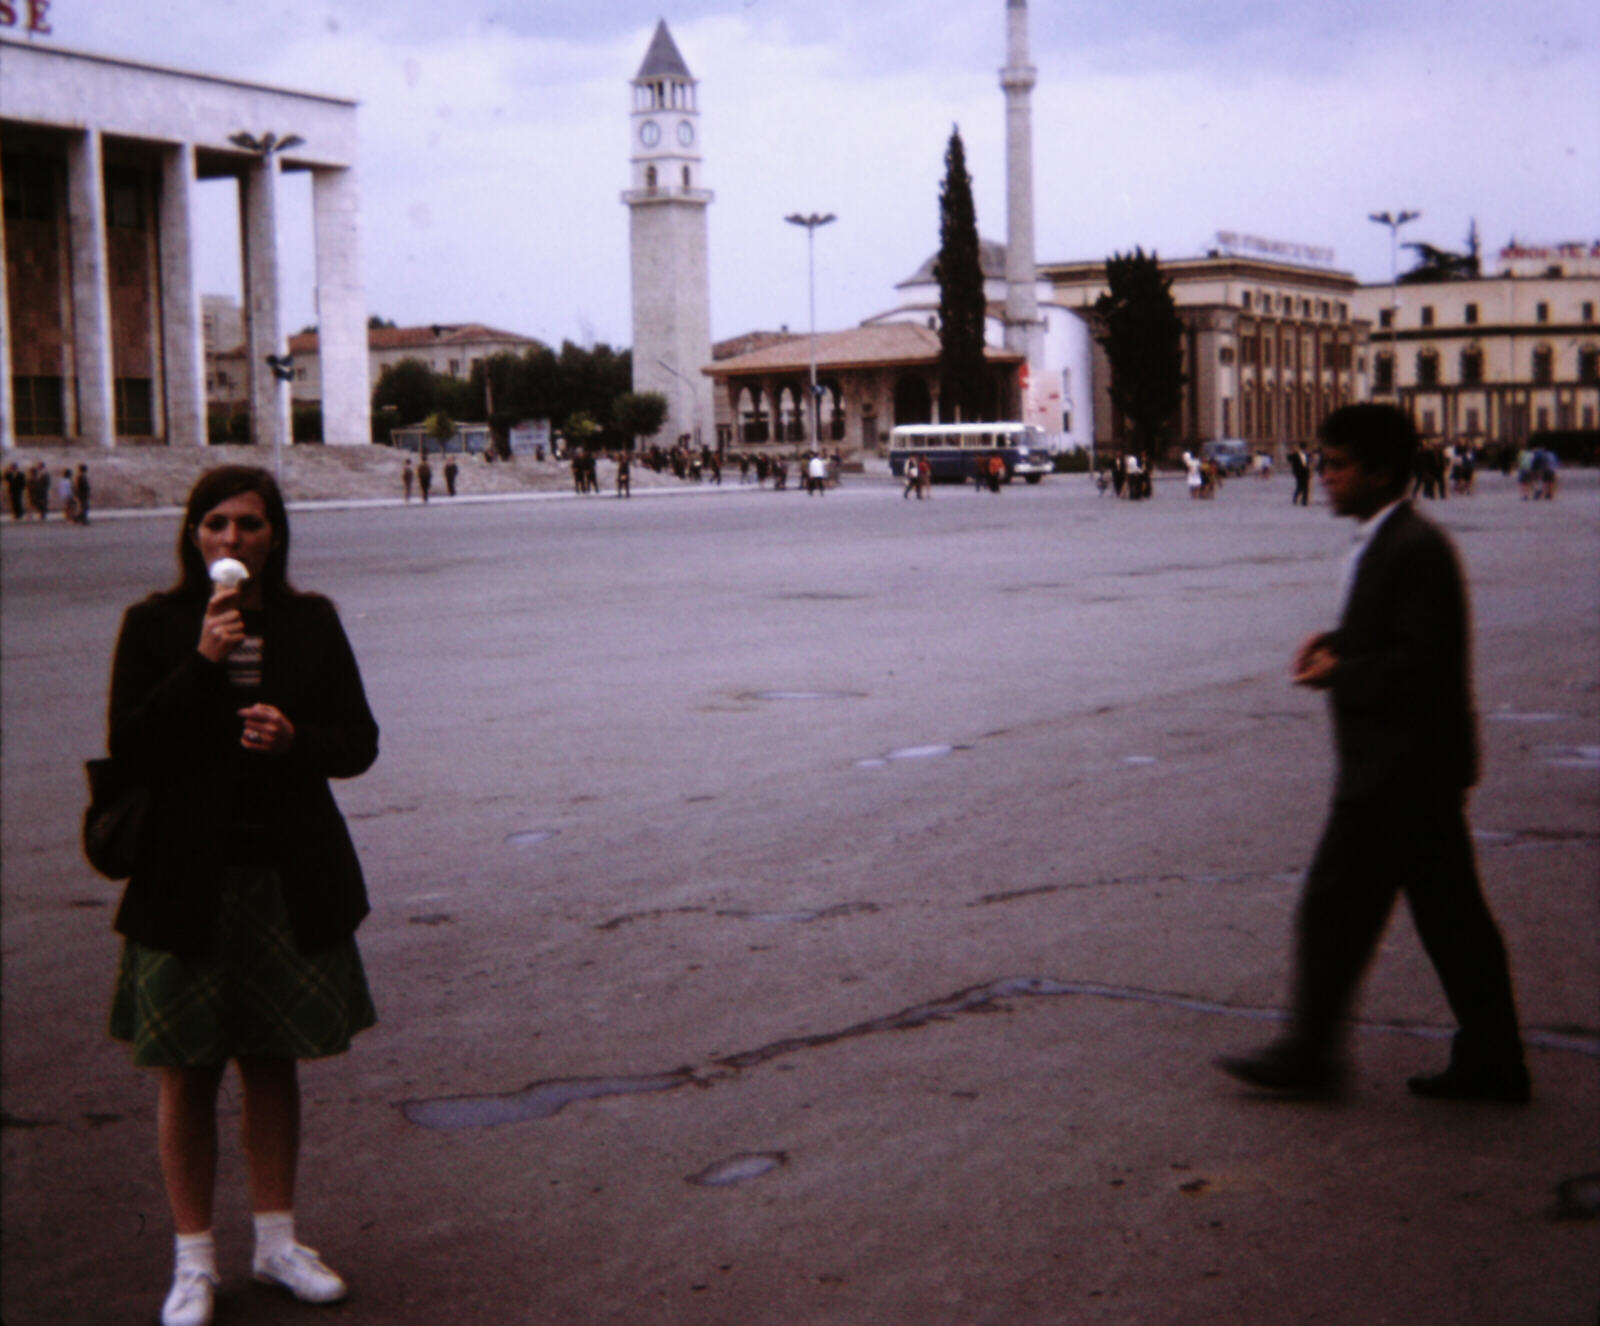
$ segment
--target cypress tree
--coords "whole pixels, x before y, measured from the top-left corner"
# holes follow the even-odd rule
[[[1186,378],[1182,370],[1182,324],[1171,293],[1171,281],[1161,271],[1156,253],[1145,255],[1138,246],[1131,254],[1113,254],[1107,262],[1107,292],[1095,302],[1096,339],[1105,349],[1110,366],[1112,407],[1130,426],[1129,448],[1136,453],[1159,457],[1177,417]]]
[[[940,249],[934,270],[940,286],[939,318],[941,343],[939,361],[941,400],[940,416],[944,422],[981,420],[992,412],[992,394],[984,357],[984,337],[986,304],[971,180],[965,165],[964,148],[957,126],[953,126],[945,157],[946,171],[940,194]]]

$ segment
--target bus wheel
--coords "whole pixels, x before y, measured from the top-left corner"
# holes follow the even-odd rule
[[[1030,474],[1025,476],[1026,482],[1031,485],[1037,484],[1041,481],[1043,476],[1039,474]]]

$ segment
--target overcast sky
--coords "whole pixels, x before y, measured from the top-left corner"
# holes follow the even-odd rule
[[[942,156],[952,123],[963,131],[982,234],[1004,240],[1003,101],[996,75],[1005,58],[1005,0],[173,0],[50,0],[51,44],[352,98],[360,102],[364,265],[369,309],[407,324],[477,320],[548,340],[631,341],[627,211],[630,87],[658,18],[665,18],[700,88],[704,181],[717,195],[709,211],[713,337],[807,322],[805,237],[783,214],[834,211],[840,220],[817,235],[817,321],[822,329],[849,325],[893,303],[893,287],[936,248]],[[1365,219],[1371,210],[1420,209],[1406,237],[1459,248],[1475,218],[1488,256],[1505,244],[1600,240],[1600,6],[1589,0],[1211,0],[1033,0],[1031,14],[1038,259],[1097,259],[1138,244],[1170,257],[1198,255],[1225,229],[1334,249],[1334,266],[1372,282],[1389,274],[1388,232]],[[237,289],[237,242],[227,185],[205,184],[201,283],[206,292]],[[313,319],[308,187],[291,183],[284,248],[289,330]]]

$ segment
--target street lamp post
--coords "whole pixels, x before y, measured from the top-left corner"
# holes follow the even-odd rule
[[[285,418],[284,400],[293,377],[292,355],[278,355],[280,328],[274,324],[272,331],[274,343],[264,358],[273,378],[274,421],[271,428],[274,476],[282,484],[282,442],[285,429],[292,426]],[[275,131],[267,131],[258,138],[244,130],[228,135],[228,142],[244,151],[257,155],[269,169],[273,155],[304,144],[305,139],[293,132],[280,137]],[[272,259],[272,285],[277,286],[276,238],[274,233],[269,241],[273,247]],[[272,297],[276,309],[277,295],[275,288]],[[292,419],[292,398],[289,399],[289,411]],[[275,312],[272,321],[276,324],[278,320]],[[274,202],[274,219],[271,226],[276,226]]]
[[[1400,400],[1397,337],[1399,313],[1398,286],[1398,234],[1401,227],[1420,216],[1420,211],[1402,210],[1392,214],[1388,211],[1369,214],[1369,221],[1388,227],[1391,238],[1391,303],[1390,307],[1391,373],[1390,389],[1398,406]]]
[[[820,419],[815,340],[816,320],[815,316],[814,241],[816,229],[837,219],[833,213],[804,215],[796,213],[785,217],[786,222],[804,227],[808,236],[808,279],[810,324],[809,339],[809,406],[807,412],[807,423],[811,451],[820,451]]]

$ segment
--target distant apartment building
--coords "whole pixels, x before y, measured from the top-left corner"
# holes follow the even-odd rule
[[[501,352],[519,355],[542,344],[536,339],[475,323],[402,327],[370,327],[367,333],[369,379],[374,389],[386,368],[408,359],[419,360],[435,373],[467,379],[478,362]],[[227,338],[239,325],[238,303],[224,296],[204,296],[207,401],[218,407],[242,406],[245,354],[243,346]],[[318,332],[309,330],[287,338],[292,363],[291,398],[297,404],[317,404],[322,398],[322,379]]]
[[[1494,274],[1471,279],[1364,286],[1355,296],[1355,305],[1372,324],[1372,399],[1398,401],[1425,436],[1519,445],[1534,432],[1600,428],[1600,246],[1600,242],[1541,246],[1508,245],[1500,252]]]

